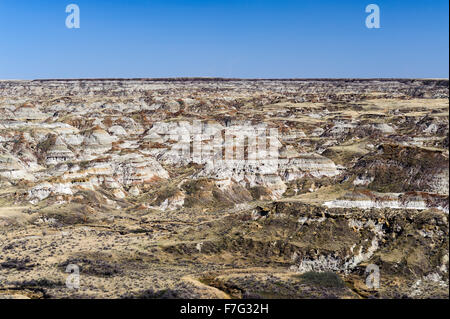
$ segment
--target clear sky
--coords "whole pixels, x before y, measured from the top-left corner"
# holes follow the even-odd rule
[[[449,78],[449,0],[352,0],[137,0],[0,0],[0,79],[73,78],[110,77],[180,77],[185,76],[263,78],[349,77],[402,77]],[[365,7],[373,2],[380,7],[381,29],[368,29],[365,25],[366,16]],[[81,29],[66,29],[66,5],[76,3],[81,11]]]

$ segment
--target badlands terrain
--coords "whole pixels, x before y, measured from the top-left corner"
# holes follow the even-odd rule
[[[448,298],[449,269],[449,80],[394,79],[390,80],[338,80],[118,79],[97,80],[0,81],[0,298]]]

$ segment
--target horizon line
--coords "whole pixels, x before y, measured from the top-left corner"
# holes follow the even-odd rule
[[[258,78],[260,77],[251,78],[215,77],[148,77],[150,78],[142,77],[122,77],[124,78],[116,77],[106,78],[102,77],[94,78],[47,78],[25,79],[0,79],[1,82],[12,81],[28,81],[32,82],[34,81],[39,82],[44,81],[116,81],[120,80],[125,81],[329,81],[344,80],[381,81],[427,80],[440,81],[449,81],[449,78],[431,78],[397,77],[325,77],[287,78]]]

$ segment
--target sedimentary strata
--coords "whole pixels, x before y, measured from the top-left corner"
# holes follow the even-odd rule
[[[0,296],[26,296],[30,298],[121,298],[223,298],[282,297],[287,298],[448,297],[448,146],[449,127],[448,80],[393,79],[289,80],[180,79],[0,81]],[[65,283],[67,266],[73,264],[80,266],[81,285],[78,289],[68,289]],[[381,272],[379,288],[367,287],[365,270],[375,266]]]

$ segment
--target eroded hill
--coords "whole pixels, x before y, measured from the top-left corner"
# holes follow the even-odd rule
[[[448,297],[448,255],[449,125],[448,80],[226,80],[214,79],[146,80],[123,80],[0,81],[0,295],[36,298],[343,298],[413,298]],[[78,265],[80,272],[80,289],[66,288],[67,265]],[[379,269],[379,288],[367,284],[368,269]]]

